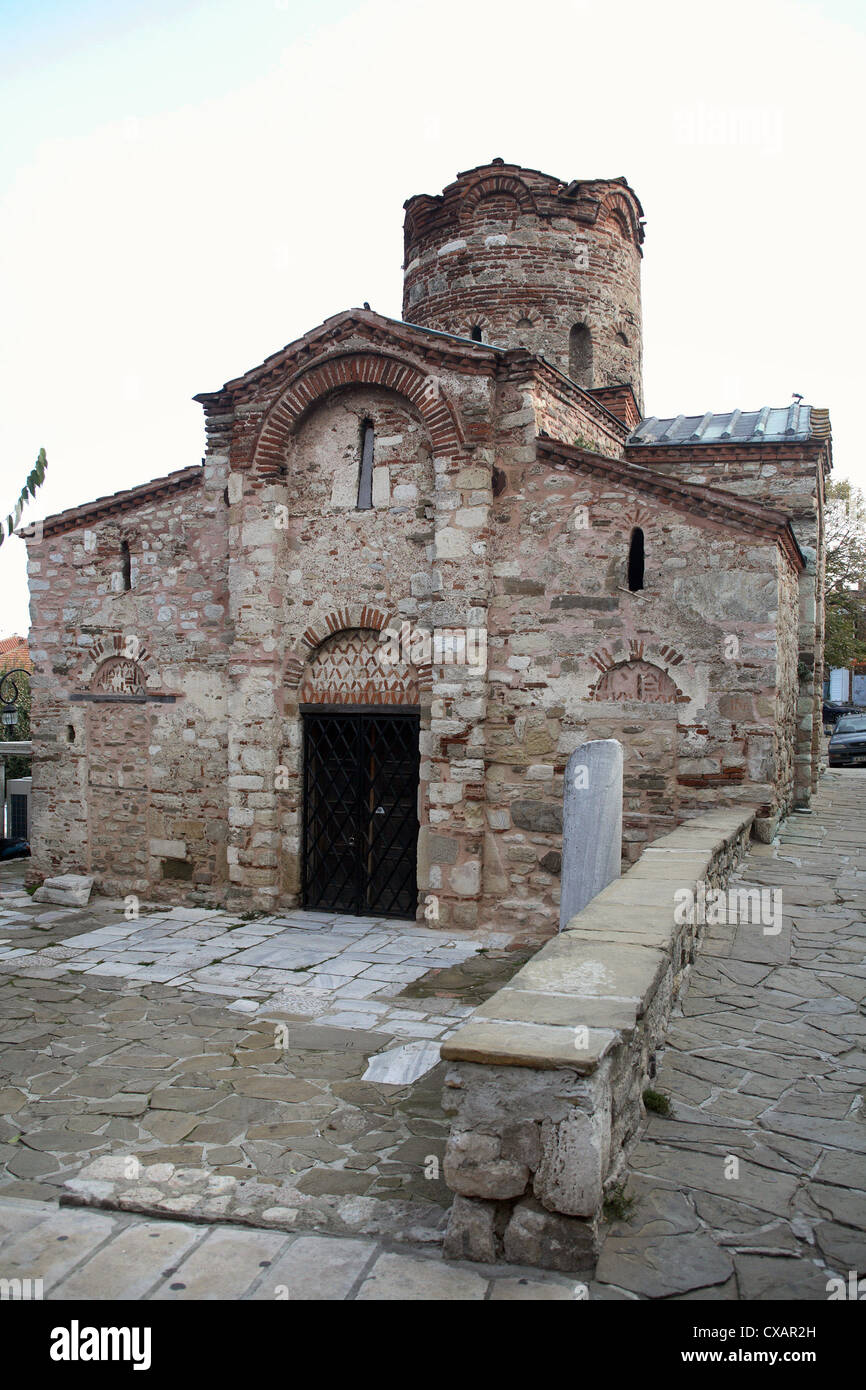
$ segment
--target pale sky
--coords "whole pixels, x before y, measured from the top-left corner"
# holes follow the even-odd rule
[[[861,439],[864,301],[862,258],[866,8],[856,0],[735,0],[711,7],[688,0],[436,0],[206,0],[4,0],[0,9],[0,289],[3,409],[0,419],[0,511],[9,512],[41,445],[48,451],[48,480],[23,519],[33,520],[200,461],[204,448],[202,412],[190,397],[240,374],[330,315],[366,301],[386,316],[401,317],[402,204],[412,193],[437,193],[461,171],[497,156],[568,179],[627,177],[643,203],[647,221],[643,276],[646,409],[657,416],[788,404],[794,391],[832,412],[835,472],[866,488]],[[13,538],[0,548],[0,636],[29,629],[23,542]]]

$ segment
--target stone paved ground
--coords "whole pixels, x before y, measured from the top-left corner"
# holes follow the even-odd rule
[[[243,921],[227,913],[183,908],[150,912],[126,923],[121,905],[98,902],[92,909],[44,909],[11,876],[0,906],[0,1144],[0,1194],[53,1198],[65,1184],[82,1199],[112,1197],[129,1209],[255,1220],[285,1229],[321,1227],[439,1241],[450,1194],[438,1174],[448,1125],[441,1111],[442,1073],[437,1041],[526,958],[524,953],[457,939],[415,924],[304,914]]]
[[[260,920],[237,927],[210,914],[154,914],[135,949],[163,941],[164,970],[178,967],[178,952],[194,956],[180,975],[118,976],[117,968],[147,970],[154,955],[129,961],[131,933],[92,940],[92,932],[119,921],[116,907],[48,914],[17,896],[6,900],[0,972],[0,1157],[6,1176],[0,1179],[0,1277],[46,1277],[47,1296],[207,1297],[274,1297],[278,1283],[294,1298],[574,1298],[576,1285],[566,1276],[443,1263],[438,1250],[448,1192],[428,1171],[441,1156],[446,1127],[439,1107],[442,1073],[422,1051],[437,1039],[398,1030],[400,1021],[446,1029],[518,967],[522,957],[502,949],[445,959],[450,946],[419,929],[426,948],[410,947],[409,973],[387,974],[387,941],[370,945],[370,934],[401,931],[395,924],[366,924],[354,939],[348,923]],[[734,885],[780,890],[779,932],[772,918],[709,928],[679,1017],[674,1018],[654,1087],[671,1101],[671,1115],[649,1118],[607,1233],[590,1298],[827,1299],[827,1279],[866,1267],[866,1018],[866,849],[862,848],[866,779],[858,772],[830,772],[809,816],[792,816],[775,846],[754,846]],[[198,954],[235,937],[231,957],[276,943],[291,953],[303,937],[307,957],[323,942],[319,960],[250,960],[230,982]],[[124,1212],[55,1207],[57,1191],[80,1203],[110,1202]],[[371,1057],[386,1059],[392,1081],[364,1079]],[[280,972],[306,975],[314,1007],[302,1013],[296,1001],[305,988]],[[352,1019],[346,997],[384,1005]],[[345,982],[372,981],[371,992],[345,996]],[[134,1211],[173,1213],[180,1221],[143,1220]],[[70,954],[45,958],[45,936]],[[332,968],[335,962],[363,966],[352,975]]]
[[[438,1253],[394,1249],[374,1239],[255,1230],[223,1225],[209,1226],[58,1207],[49,1203],[0,1198],[0,1279],[42,1279],[45,1299],[246,1300],[523,1300],[569,1300],[612,1296],[607,1292],[567,1276],[514,1266],[491,1267],[442,1260]]]
[[[775,888],[781,893],[781,930],[773,935],[771,910],[762,922],[709,927],[679,1018],[673,1020],[655,1089],[670,1099],[671,1115],[652,1114],[632,1155],[623,1201],[634,1204],[609,1229],[596,1272],[599,1282],[644,1298],[825,1300],[830,1276],[866,1271],[866,1042],[866,774],[855,770],[827,773],[809,815],[792,815],[775,846],[754,845],[733,886]]]

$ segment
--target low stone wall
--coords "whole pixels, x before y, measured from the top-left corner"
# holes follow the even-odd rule
[[[673,1004],[681,992],[703,931],[701,910],[689,911],[677,893],[689,889],[700,902],[698,884],[720,889],[746,850],[755,812],[741,808],[716,811],[693,819],[652,844],[627,874],[608,886],[442,1046],[442,1057],[453,1064],[445,1078],[444,1108],[453,1118],[443,1173],[455,1195],[446,1238],[447,1255],[489,1262],[500,1259],[564,1270],[581,1270],[593,1261],[605,1188],[616,1181],[643,1115],[643,1093],[655,1071],[655,1050],[663,1040]]]

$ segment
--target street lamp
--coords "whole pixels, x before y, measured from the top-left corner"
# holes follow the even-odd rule
[[[18,711],[19,689],[17,684],[12,678],[17,675],[30,675],[26,668],[16,668],[0,676],[0,704],[2,704],[2,713],[0,713],[0,723],[11,731],[18,725]],[[4,688],[8,685],[8,691],[4,696]]]

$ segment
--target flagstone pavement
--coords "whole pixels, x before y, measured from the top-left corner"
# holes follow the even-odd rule
[[[619,1196],[621,1218],[611,1225],[595,1274],[601,1283],[642,1298],[826,1300],[830,1278],[866,1273],[866,775],[857,769],[827,772],[809,814],[792,814],[774,845],[753,845],[730,888],[765,889],[763,920],[709,925],[679,1016],[672,1020],[654,1089],[670,1102],[670,1115],[650,1114]]]
[[[496,940],[484,947],[413,924],[287,915],[248,920],[200,909],[161,910],[126,923],[119,903],[44,912],[7,873],[0,917],[0,1278],[42,1277],[48,1298],[655,1299],[825,1300],[830,1280],[866,1275],[866,847],[866,777],[854,770],[826,774],[809,815],[792,815],[772,846],[754,845],[730,887],[764,892],[760,916],[708,925],[687,993],[671,1025],[652,1085],[670,1113],[650,1113],[618,1189],[610,1193],[598,1268],[570,1275],[443,1261],[440,1251],[449,1194],[439,1174],[447,1127],[440,1103],[444,1067],[435,1060],[440,1038],[519,967],[526,955]]]
[[[87,1200],[110,1196],[127,1209],[249,1221],[288,1230],[311,1228],[439,1243],[450,1197],[440,1170],[449,1125],[440,1108],[444,1066],[439,1059],[439,1041],[525,961],[527,950],[505,950],[503,937],[470,941],[412,922],[306,913],[249,917],[195,907],[147,910],[128,922],[122,901],[47,910],[24,892],[20,864],[4,869],[0,899],[0,1195],[53,1200],[63,1189]]]

